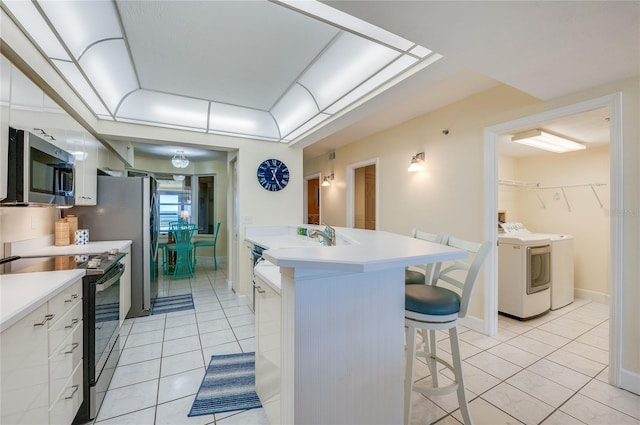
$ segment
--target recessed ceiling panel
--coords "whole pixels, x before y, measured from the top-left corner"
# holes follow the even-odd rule
[[[122,39],[114,39],[100,42],[91,46],[85,53],[79,63],[82,68],[105,103],[111,112],[115,112],[120,102],[126,95],[134,90],[138,89],[138,84],[130,62],[129,55],[124,42]]]
[[[139,90],[126,97],[118,111],[118,116],[126,119],[144,121],[149,123],[166,124],[173,126],[205,130],[207,125],[208,102],[201,100],[143,90]]]
[[[151,2],[118,1],[117,4],[142,88],[175,93],[268,111],[337,33],[336,28],[272,3],[260,1],[212,1],[178,2],[157,1]]]
[[[212,102],[210,106],[209,123],[209,131],[241,135],[248,135],[262,137],[276,140],[280,138],[278,128],[272,115],[268,112],[228,105]]]
[[[122,35],[116,10],[112,2],[108,1],[38,1],[40,5],[75,58],[78,59],[87,47],[98,41],[113,38],[121,38]]]
[[[316,100],[321,111],[373,75],[401,54],[397,51],[349,33],[342,33],[331,45],[316,62],[312,64],[302,77],[299,82],[310,91]]]

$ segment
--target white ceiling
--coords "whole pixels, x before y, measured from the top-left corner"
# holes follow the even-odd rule
[[[332,1],[327,4],[442,54],[443,58],[303,139],[298,145],[305,148],[305,157],[313,157],[502,83],[542,100],[546,100],[640,74],[640,1],[529,1],[507,2],[473,1]],[[303,69],[308,60],[316,56],[334,32],[303,16],[292,33],[280,33],[290,11],[284,8],[273,8],[271,3],[252,1],[175,1],[137,2],[116,0],[140,86],[162,93],[176,93],[197,98],[216,98],[228,103],[268,109],[277,101],[283,90]],[[545,123],[569,137],[591,143],[575,131],[591,126],[602,127],[601,116],[597,114],[561,123]]]

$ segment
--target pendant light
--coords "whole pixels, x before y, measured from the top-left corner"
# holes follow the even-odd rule
[[[189,160],[185,157],[184,152],[185,151],[179,150],[178,150],[174,156],[171,161],[174,167],[179,168],[185,168],[189,165]]]

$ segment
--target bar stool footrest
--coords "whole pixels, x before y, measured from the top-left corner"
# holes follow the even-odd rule
[[[444,387],[434,387],[426,385],[416,384],[413,385],[413,391],[421,393],[428,396],[433,396],[444,395],[452,393],[457,391],[458,387],[458,383],[453,383],[449,385]]]

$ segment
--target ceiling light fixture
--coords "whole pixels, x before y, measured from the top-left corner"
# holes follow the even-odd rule
[[[412,157],[408,171],[411,172],[416,172],[420,170],[420,162],[424,161],[425,156],[423,151],[413,156]]]
[[[183,175],[173,175],[173,180],[177,182],[181,182],[185,180],[185,176]]]
[[[516,134],[512,137],[512,141],[514,142],[549,151],[556,153],[563,153],[573,151],[586,149],[586,145],[575,142],[560,136],[555,135],[538,129],[528,131]]]
[[[331,181],[335,180],[334,179],[334,175],[333,173],[328,176],[325,176],[321,185],[323,187],[328,187],[331,185]]]
[[[179,168],[186,168],[189,164],[189,160],[185,157],[184,152],[185,151],[179,150],[178,150],[174,156],[171,161],[174,167]]]

